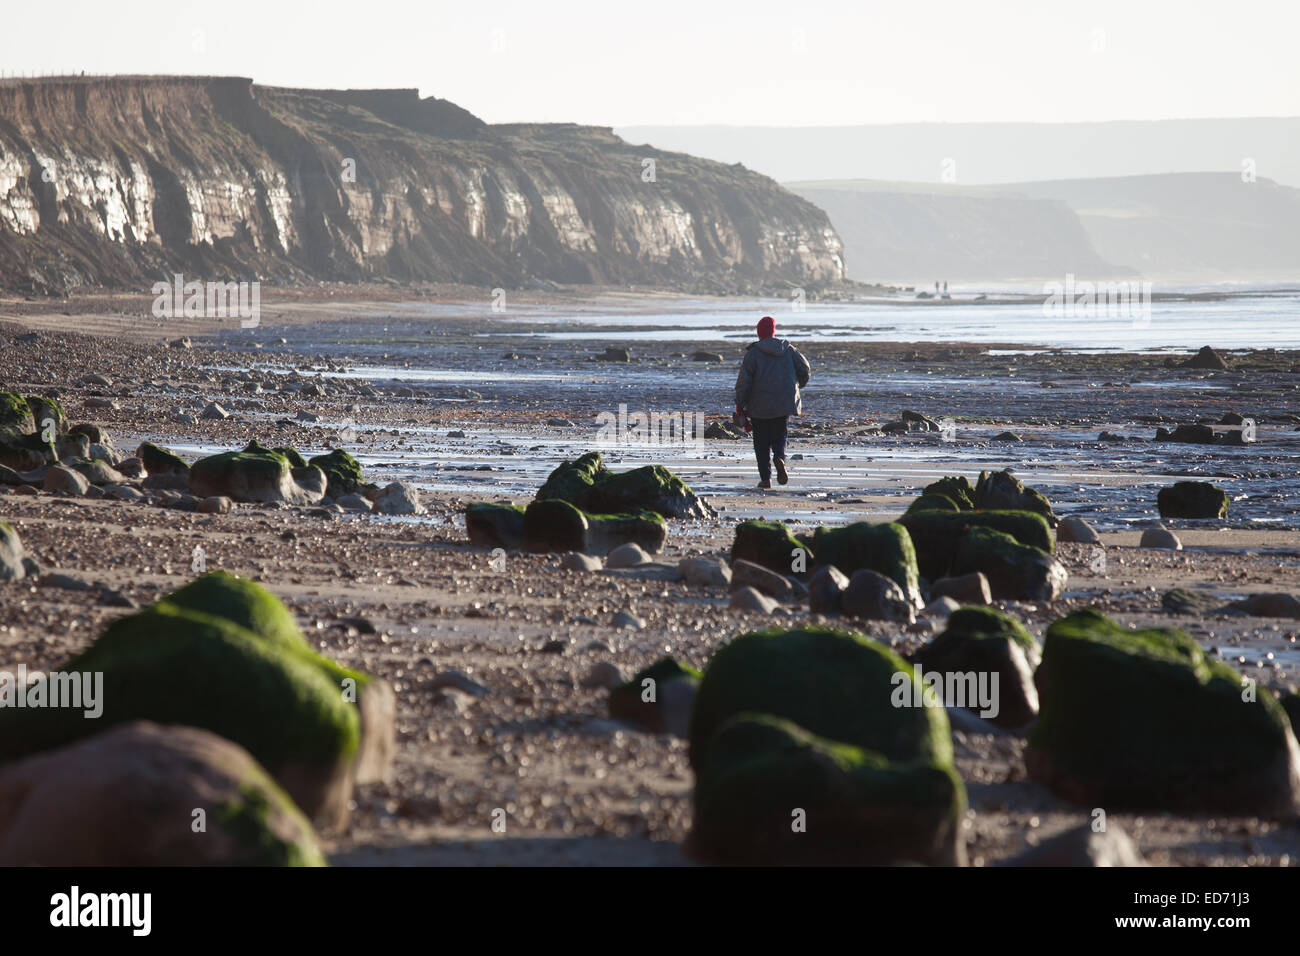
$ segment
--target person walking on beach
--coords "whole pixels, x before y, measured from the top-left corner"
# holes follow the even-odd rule
[[[759,489],[771,489],[771,471],[775,466],[778,482],[783,485],[789,481],[785,458],[788,416],[802,414],[801,389],[806,386],[810,375],[810,366],[806,358],[788,341],[775,337],[775,320],[765,315],[757,324],[758,340],[747,347],[735,385],[736,411],[752,420],[752,432],[760,479]]]

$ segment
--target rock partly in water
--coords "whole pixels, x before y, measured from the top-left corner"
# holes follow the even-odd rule
[[[1229,498],[1224,490],[1208,482],[1182,481],[1159,491],[1157,497],[1158,510],[1162,518],[1187,518],[1194,519],[1227,517],[1229,510]]]

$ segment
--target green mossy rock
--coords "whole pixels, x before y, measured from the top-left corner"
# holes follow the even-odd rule
[[[949,499],[957,504],[960,510],[974,510],[974,490],[967,479],[963,476],[947,476],[924,487],[922,496],[933,494],[940,495]]]
[[[911,700],[922,700],[924,689],[916,682],[911,665],[888,648],[855,632],[809,627],[791,630],[772,628],[743,634],[719,649],[706,670],[696,698],[690,733],[691,764],[697,766],[706,742],[727,719],[746,711],[783,716],[816,735],[878,752],[891,761],[919,761],[951,766],[952,746],[947,716],[942,708],[923,706],[894,707],[895,690],[907,686],[899,681],[912,681]]]
[[[643,466],[624,473],[615,474],[605,467],[599,452],[590,452],[571,462],[565,462],[553,471],[536,496],[537,500],[558,500],[565,501],[588,513],[599,514],[634,512],[649,510],[666,517],[688,518],[713,516],[713,510],[678,477],[665,467],[658,465]]]
[[[631,680],[611,689],[608,702],[610,716],[653,733],[685,732],[689,730],[689,720],[680,719],[685,715],[670,713],[675,704],[673,690],[667,685],[682,680],[697,690],[702,674],[697,670],[670,657],[661,659],[652,665],[639,671]]]
[[[803,578],[812,572],[815,564],[815,553],[812,547],[792,534],[783,523],[747,520],[737,525],[730,555],[731,562],[746,560],[787,576]],[[795,572],[798,557],[795,553],[801,549],[803,553],[805,572]]]
[[[927,492],[915,499],[909,506],[906,513],[910,514],[921,511],[946,511],[955,512],[963,510],[958,503],[945,495]]]
[[[187,474],[190,470],[189,464],[180,457],[169,450],[149,442],[142,442],[136,451],[136,457],[140,458],[147,473],[151,475],[160,474]]]
[[[1162,518],[1211,519],[1228,517],[1230,500],[1224,490],[1208,482],[1182,481],[1159,491],[1157,497],[1158,510]]]
[[[1294,817],[1300,804],[1300,751],[1283,707],[1264,689],[1245,701],[1242,677],[1228,665],[1208,658],[1190,636],[1176,628],[1130,630],[1090,608],[1055,621],[1047,631],[1043,659],[1036,676],[1041,703],[1040,717],[1030,734],[1026,760],[1029,775],[1065,798],[1088,807]]]
[[[54,444],[43,440],[39,432],[25,432],[15,428],[0,428],[0,464],[20,472],[32,471],[58,461],[58,453]]]
[[[992,528],[1010,535],[1022,544],[1038,548],[1050,554],[1055,551],[1055,535],[1047,521],[1040,515],[1029,512],[920,511],[903,515],[898,522],[908,530],[916,552],[920,574],[932,582],[951,575],[953,561],[964,533],[971,526]]]
[[[1291,722],[1294,734],[1296,728],[1300,726],[1300,694],[1294,691],[1290,691],[1279,698],[1279,702]]]
[[[58,673],[103,672],[102,717],[87,720],[78,709],[0,708],[0,760],[7,761],[70,743],[114,725],[137,720],[200,727],[241,745],[275,776],[309,816],[332,816],[345,811],[350,782],[348,771],[359,745],[359,719],[356,708],[346,701],[338,685],[306,654],[290,653],[229,620],[163,601],[140,613],[114,622],[88,650],[59,669]]]
[[[40,396],[27,396],[26,400],[35,424],[35,431],[44,431],[47,422],[52,423],[54,434],[59,435],[65,434],[68,429],[68,420],[62,405],[57,399]]]
[[[201,459],[193,464],[189,471],[190,492],[201,497],[223,495],[239,502],[282,502],[298,505],[314,504],[323,497],[327,487],[324,473],[313,466],[295,472],[286,456],[253,440],[243,451],[222,453]],[[307,476],[315,479],[307,483]]]
[[[482,502],[467,504],[465,514],[467,530],[471,544],[477,547],[500,548],[507,550],[517,550],[522,548],[525,510],[521,507],[509,504]]]
[[[667,537],[667,527],[663,517],[656,512],[647,510],[622,514],[602,515],[587,514],[588,527],[585,549],[587,554],[603,555],[623,544],[634,543],[640,545],[648,554],[656,554],[663,550]]]
[[[1054,513],[1049,500],[1039,492],[1026,486],[1008,471],[1004,470],[999,472],[981,472],[973,496],[974,505],[977,510],[998,511],[1026,511],[1041,515],[1054,528],[1059,520]]]
[[[296,449],[289,446],[281,446],[270,449],[270,450],[285,457],[289,463],[291,468],[303,468],[308,466],[308,462]],[[312,463],[316,463],[314,458]]]
[[[31,434],[37,430],[36,420],[26,399],[17,393],[9,392],[0,392],[0,429],[8,429],[21,434]]]
[[[830,529],[821,526],[815,532],[812,549],[816,557],[816,566],[834,565],[849,579],[857,570],[866,569],[882,574],[897,583],[915,610],[923,606],[919,585],[916,554],[908,531],[901,524],[857,522],[840,528]]]
[[[336,498],[346,494],[355,493],[364,483],[363,474],[359,462],[347,452],[341,449],[334,449],[328,453],[311,458],[309,464],[320,468],[327,477],[327,496]]]
[[[570,551],[585,552],[588,523],[586,517],[580,509],[563,500],[537,500],[530,503],[525,511],[523,521],[523,546],[525,550],[537,553],[561,553]]]
[[[1068,576],[1064,566],[1049,554],[1037,548],[1021,544],[1012,536],[989,527],[971,526],[960,539],[950,572],[958,576],[975,572],[982,572],[988,580],[994,598],[1053,601],[1064,591]]]
[[[694,801],[694,822],[687,849],[706,862],[748,865],[879,865],[901,863],[960,865],[966,861],[960,827],[967,801],[961,780],[950,767],[927,764],[896,764],[871,751],[817,737],[789,721],[762,714],[740,714],[724,723],[704,747],[697,772]],[[805,826],[795,830],[798,810]]]
[[[1017,727],[1025,725],[1037,715],[1039,703],[1032,671],[1041,659],[1041,648],[1020,621],[996,609],[980,606],[966,606],[948,616],[946,629],[912,655],[912,661],[923,674],[961,675],[958,681],[945,675],[945,689],[950,684],[965,695],[965,702],[949,700],[949,704],[959,704],[1000,726]],[[991,706],[984,710],[987,700],[980,701],[980,677],[985,681],[982,690],[992,692]],[[991,682],[994,674],[997,678],[996,686]]]

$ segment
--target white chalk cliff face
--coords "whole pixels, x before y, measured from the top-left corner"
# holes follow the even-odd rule
[[[407,91],[312,91],[259,87],[242,78],[143,78],[0,80],[0,288],[57,293],[85,284],[137,287],[181,271],[189,278],[360,281],[378,279],[451,281],[507,287],[535,280],[637,284],[722,291],[754,291],[814,285],[844,278],[842,244],[823,212],[764,177],[745,169],[622,142],[607,129],[566,125],[488,126],[455,105]]]

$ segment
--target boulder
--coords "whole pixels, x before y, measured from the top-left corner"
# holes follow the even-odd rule
[[[1035,676],[1042,709],[1030,736],[1025,762],[1030,776],[1066,799],[1088,807],[1294,818],[1300,806],[1300,750],[1285,712],[1270,693],[1245,694],[1241,675],[1227,665],[1208,657],[1188,634],[1172,627],[1131,630],[1088,608],[1056,621],[1048,628],[1042,662]]]
[[[926,672],[945,675],[945,688],[964,679],[964,702],[944,698],[948,706],[963,706],[998,726],[1017,727],[1027,724],[1037,715],[1039,703],[1032,670],[1040,661],[1041,651],[1037,643],[1019,621],[999,611],[985,607],[961,608],[948,616],[946,629],[912,655],[911,661]],[[982,712],[977,684],[983,679],[992,690],[992,713]]]
[[[651,465],[616,474],[605,468],[599,452],[590,452],[573,461],[563,463],[552,472],[536,496],[537,500],[553,499],[566,501],[589,513],[602,514],[653,511],[664,517],[689,518],[716,517],[714,510],[679,478],[661,465]]]
[[[849,579],[834,565],[820,565],[808,581],[810,611],[815,614],[838,615],[842,613],[843,594],[849,583]]]
[[[924,487],[921,498],[930,495],[938,495],[948,499],[956,504],[960,510],[973,510],[975,490],[964,476],[947,476]]]
[[[789,630],[774,627],[740,635],[718,650],[704,673],[696,700],[690,735],[691,764],[699,769],[704,746],[727,719],[746,712],[770,714],[787,719],[816,735],[877,752],[890,761],[952,764],[952,744],[947,718],[942,707],[912,705],[924,699],[924,691],[909,664],[888,648],[857,633],[827,628],[807,627]]]
[[[323,498],[326,480],[318,468],[293,469],[285,456],[253,441],[243,451],[222,453],[201,459],[189,468],[188,489],[199,498],[223,496],[239,502],[275,502],[297,505],[317,504]]]
[[[1154,528],[1148,528],[1143,531],[1140,541],[1139,546],[1143,548],[1169,550],[1182,550],[1181,540],[1172,532],[1163,526]]]
[[[1058,521],[1047,498],[1034,489],[1027,487],[1008,470],[997,472],[981,472],[974,493],[973,500],[975,509],[986,511],[1010,511],[1031,512],[1041,515],[1054,528]]]
[[[320,468],[327,478],[327,496],[334,498],[356,492],[364,483],[361,466],[353,456],[341,449],[335,449],[326,454],[315,456],[309,460],[309,464]]]
[[[1010,535],[1020,544],[1037,548],[1050,555],[1055,549],[1055,535],[1047,520],[1041,514],[1019,511],[995,511],[979,512],[963,510],[959,512],[927,511],[902,515],[898,522],[907,529],[914,545],[920,575],[931,581],[965,572],[954,570],[953,563],[961,541],[967,530],[972,527],[989,528]]]
[[[780,574],[800,577],[806,574],[795,569],[802,566],[811,571],[814,564],[814,553],[811,546],[792,535],[786,526],[778,522],[747,520],[736,525],[735,535],[729,557],[733,565],[738,559],[761,565]]]
[[[1180,588],[1174,588],[1164,594],[1162,598],[1162,606],[1167,613],[1174,614],[1187,614],[1200,616],[1222,607],[1224,603],[1223,600],[1212,594]]]
[[[1226,518],[1229,511],[1229,498],[1224,490],[1208,482],[1181,481],[1159,491],[1157,497],[1158,510],[1162,518]]]
[[[769,615],[779,606],[779,602],[750,586],[744,586],[732,591],[728,605],[733,609]]]
[[[749,586],[779,601],[788,603],[796,600],[801,596],[802,586],[797,587],[791,580],[776,572],[757,564],[742,559],[735,562],[731,567],[731,586],[733,590]]]
[[[26,399],[17,393],[0,391],[0,430],[12,430],[20,434],[30,434],[38,431],[36,420]]]
[[[26,571],[24,563],[25,550],[18,534],[11,524],[0,520],[0,581],[20,580],[26,576]]]
[[[524,509],[515,505],[500,503],[475,502],[467,505],[465,513],[466,526],[471,544],[477,547],[496,548],[515,550],[522,548],[523,535]]]
[[[651,557],[636,543],[627,543],[619,546],[610,551],[605,560],[605,567],[612,569],[635,567],[649,563]]]
[[[233,504],[229,498],[222,496],[212,496],[200,500],[196,508],[197,513],[222,515],[230,513]]]
[[[134,722],[110,728],[86,739],[0,767],[0,866],[82,867],[199,866],[321,866],[325,863],[309,821],[243,747],[197,728]]]
[[[1062,518],[1056,529],[1058,542],[1067,542],[1094,545],[1102,545],[1100,537],[1090,524],[1085,520],[1076,516]]]
[[[919,587],[916,553],[909,533],[903,525],[896,523],[873,524],[868,522],[858,522],[830,530],[821,526],[816,530],[812,544],[817,566],[833,565],[850,578],[858,571],[864,569],[872,570],[893,580],[914,609],[919,609],[923,603]]]
[[[421,503],[418,490],[407,482],[393,482],[378,492],[373,499],[375,513],[390,515],[417,515],[426,513],[427,508]],[[324,491],[322,487],[322,498]]]
[[[910,625],[915,619],[915,607],[895,581],[873,570],[863,568],[853,573],[841,597],[841,611],[845,616],[874,620],[893,621]]]
[[[992,603],[992,593],[986,576],[980,572],[974,572],[969,574],[953,577],[942,578],[932,584],[930,590],[931,599],[950,598],[962,605],[987,605]]]
[[[188,475],[190,467],[184,460],[169,450],[148,442],[144,442],[136,450],[135,457],[140,459],[148,475],[167,474]]]
[[[62,493],[77,496],[84,495],[90,486],[88,479],[79,472],[62,465],[56,465],[49,468],[45,473],[42,485],[43,490],[53,493]]]
[[[1180,367],[1186,368],[1212,370],[1226,370],[1228,367],[1225,361],[1209,346],[1203,346],[1196,355],[1181,363]]]
[[[693,556],[680,559],[678,569],[684,579],[693,586],[703,588],[721,588],[729,586],[732,578],[732,571],[727,562],[720,558],[704,556]]]
[[[1198,444],[1215,444],[1217,440],[1213,427],[1209,425],[1197,424],[1178,425],[1171,433],[1167,431],[1163,438],[1157,433],[1157,440],[1163,440],[1177,443]]]
[[[68,431],[68,421],[64,410],[61,404],[57,399],[40,396],[27,396],[26,401],[35,423],[34,431],[41,431],[49,429],[56,435],[62,435]]]
[[[1300,619],[1300,599],[1290,593],[1256,593],[1228,605],[1229,609],[1254,616],[1293,619]]]
[[[126,480],[124,475],[102,461],[96,460],[84,460],[71,463],[71,467],[85,477],[91,485],[102,486],[119,484]]]
[[[910,514],[920,511],[930,511],[934,510],[945,511],[958,511],[962,510],[959,504],[952,499],[944,495],[935,493],[924,493],[916,498],[909,506],[906,513]]]
[[[610,690],[608,706],[611,717],[653,733],[662,733],[684,738],[688,734],[693,704],[701,676],[699,671],[672,658],[664,658],[638,672],[631,680]]]
[[[961,826],[966,804],[964,787],[953,768],[929,763],[893,762],[878,753],[811,734],[790,721],[769,715],[746,713],[727,720],[701,749],[696,778],[693,825],[687,851],[704,862],[741,865],[883,865],[887,864],[960,865],[966,861]]]
[[[1142,867],[1147,865],[1136,844],[1116,822],[1108,822],[1104,830],[1094,830],[1091,822],[1067,830],[1048,839],[1008,860],[1002,865],[1012,867]]]
[[[1035,547],[1023,545],[1010,535],[989,527],[971,526],[960,540],[951,570],[957,575],[980,572],[987,578],[993,597],[1007,599],[1052,601],[1064,591],[1068,576],[1064,566],[1049,554]]]

